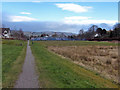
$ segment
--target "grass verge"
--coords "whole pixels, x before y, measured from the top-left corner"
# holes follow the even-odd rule
[[[26,41],[14,40],[3,40],[2,49],[2,87],[5,88],[10,88],[14,87],[15,82],[18,78],[19,75],[22,70],[22,65],[23,65],[26,53],[26,45],[27,45]],[[20,45],[22,42],[22,46]]]

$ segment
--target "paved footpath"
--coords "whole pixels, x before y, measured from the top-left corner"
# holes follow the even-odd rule
[[[38,77],[35,71],[35,65],[34,56],[32,54],[31,49],[29,45],[29,41],[28,40],[27,49],[25,61],[23,66],[23,70],[19,77],[19,78],[16,82],[16,84],[14,88],[39,88],[38,79]]]

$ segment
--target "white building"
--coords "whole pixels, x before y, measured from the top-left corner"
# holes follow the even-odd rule
[[[0,28],[0,38],[10,38],[10,29],[8,28]]]

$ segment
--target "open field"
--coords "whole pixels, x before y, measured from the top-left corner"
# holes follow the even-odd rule
[[[71,59],[73,62],[84,67],[84,68],[88,69],[92,71],[95,71],[100,74],[100,75],[105,77],[113,81],[118,82],[119,77],[118,72],[118,47],[116,46],[70,46],[56,47],[52,46],[48,48],[50,49],[48,50],[50,50],[58,54]]]
[[[18,76],[20,73],[22,69],[22,67],[26,53],[26,43],[27,45],[26,41],[14,40],[3,40],[2,45],[2,87],[4,88],[8,88],[9,86],[9,88],[14,86],[15,81],[17,80]]]
[[[40,86],[44,88],[117,88],[118,86],[110,81],[104,78],[99,76],[96,72],[92,71],[90,71],[81,66],[77,64],[73,63],[73,61],[67,58],[63,58],[59,55],[48,50],[53,50],[54,46],[56,50],[56,48],[61,47],[61,50],[65,48],[63,47],[67,47],[65,49],[67,48],[69,52],[76,46],[77,47],[83,46],[85,49],[85,45],[87,45],[86,47],[90,45],[90,46],[92,45],[97,46],[95,45],[106,46],[110,46],[108,45],[116,46],[117,44],[106,42],[98,42],[78,41],[41,41],[37,42],[34,42],[34,44],[31,44],[33,55],[35,56],[37,68],[37,71],[39,75]]]
[[[97,46],[95,45],[100,46],[118,46],[118,43],[107,42],[103,42],[89,41],[40,41],[40,45],[41,44],[47,47],[50,46]]]

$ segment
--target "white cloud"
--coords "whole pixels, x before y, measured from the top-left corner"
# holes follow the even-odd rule
[[[79,16],[73,16],[69,17],[66,17],[63,19],[68,20],[82,20],[91,18],[91,17]]]
[[[20,12],[20,14],[30,14],[32,13],[26,12]]]
[[[88,24],[86,25],[91,24],[99,24],[104,23],[113,25],[113,24],[117,23],[117,20],[100,20],[90,19],[91,17],[75,16],[71,16],[73,17],[65,17],[64,19],[64,23],[69,24],[75,24],[80,25],[84,25]]]
[[[69,3],[66,4],[54,4],[58,7],[63,9],[61,10],[65,10],[72,11],[78,13],[85,12],[89,12],[87,11],[93,7],[87,6],[81,6],[77,4]]]
[[[37,19],[25,16],[10,16],[10,21],[15,22],[25,22],[36,21]]]
[[[112,25],[118,22],[115,20],[65,20],[64,22],[67,24],[84,24],[82,25],[91,24],[102,24],[100,23],[112,24]]]
[[[42,1],[31,1],[35,3],[40,3]]]

